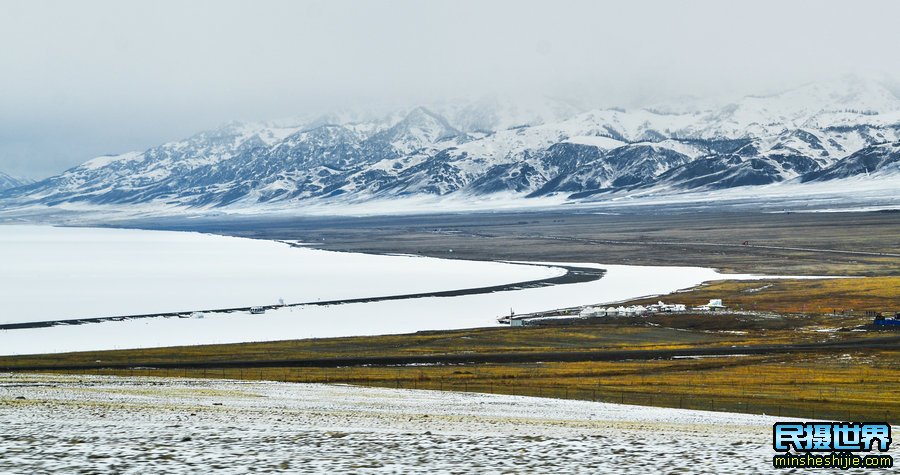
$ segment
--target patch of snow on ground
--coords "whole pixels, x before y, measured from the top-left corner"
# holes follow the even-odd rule
[[[516,396],[291,383],[120,377],[0,374],[0,472],[33,473],[74,471],[132,473],[245,473],[249,470],[294,473],[586,473],[767,472],[771,470],[771,432],[775,417]]]

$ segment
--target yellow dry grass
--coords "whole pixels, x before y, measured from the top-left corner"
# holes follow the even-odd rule
[[[729,307],[737,309],[787,313],[818,314],[844,313],[850,315],[861,315],[866,311],[893,312],[900,312],[900,276],[887,277],[848,278],[799,280],[720,281],[697,287],[688,292],[665,296],[670,300],[695,305],[705,304],[711,298],[722,298]],[[651,303],[656,299],[639,299],[634,302]]]
[[[381,366],[330,368],[251,368],[94,370],[90,373],[143,376],[196,377],[343,384],[397,388],[446,390],[581,399],[632,404],[753,413],[812,418],[900,421],[900,402],[891,388],[900,386],[900,350],[830,354],[758,356],[732,356],[712,358],[643,361],[421,366]]]
[[[602,319],[583,325],[528,328],[496,328],[366,337],[80,353],[0,358],[0,366],[59,364],[95,364],[99,368],[85,371],[108,374],[201,377],[337,383],[408,388],[471,391],[598,400],[624,403],[773,414],[786,416],[900,421],[900,405],[893,390],[900,385],[900,350],[858,349],[846,354],[835,352],[665,360],[559,363],[517,363],[417,366],[362,366],[338,368],[103,369],[103,365],[240,361],[253,362],[313,358],[525,353],[597,350],[698,348],[847,340],[885,336],[884,332],[820,331],[854,327],[869,322],[861,315],[865,310],[890,311],[900,308],[900,276],[854,279],[777,280],[743,282],[727,281],[710,283],[688,292],[665,296],[661,300],[698,304],[720,297],[733,308],[758,311],[767,315],[698,315],[664,316],[647,319]],[[846,313],[832,317],[834,310]]]

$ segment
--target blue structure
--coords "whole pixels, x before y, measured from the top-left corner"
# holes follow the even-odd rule
[[[877,319],[873,322],[875,326],[893,326],[900,327],[900,320],[893,318],[886,319],[882,318],[883,319]]]

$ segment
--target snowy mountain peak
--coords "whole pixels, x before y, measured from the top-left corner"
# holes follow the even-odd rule
[[[360,201],[422,194],[467,196],[500,192],[534,196],[558,195],[575,199],[594,199],[607,193],[657,189],[664,193],[695,189],[709,190],[786,182],[823,181],[858,176],[895,176],[898,172],[900,129],[900,100],[878,82],[849,80],[808,85],[766,97],[747,97],[728,106],[704,110],[608,109],[579,112],[550,100],[536,107],[488,99],[469,104],[396,110],[379,116],[343,113],[300,122],[264,123],[234,122],[144,151],[95,158],[58,176],[33,184],[0,192],[3,206],[52,205],[71,202],[106,204],[156,203],[190,207],[246,206],[334,199]]]
[[[848,77],[840,80],[808,84],[775,95],[763,97],[748,97],[739,102],[735,111],[735,116],[742,116],[746,119],[753,117],[763,125],[777,122],[798,124],[813,119],[817,116],[824,114],[845,113],[870,115],[900,110],[900,100],[888,89],[876,81]]]
[[[778,98],[779,102],[795,105],[809,110],[830,111],[850,111],[884,113],[900,109],[900,100],[886,87],[878,81],[852,76],[847,76],[836,81],[813,83],[780,94]]]
[[[408,154],[448,139],[462,135],[460,131],[456,129],[442,116],[424,107],[417,107],[411,111],[399,122],[390,128],[372,137],[373,142],[379,143],[383,146],[389,146],[398,154]]]
[[[534,126],[560,122],[571,118],[584,111],[569,103],[544,96],[534,96],[520,97],[510,94],[495,94],[482,97],[474,101],[458,101],[441,104],[436,108],[444,115],[460,130],[471,133],[476,132],[484,133],[528,126]]]
[[[0,191],[15,188],[29,184],[33,182],[33,181],[25,178],[21,178],[12,176],[2,172],[0,172]]]
[[[456,129],[442,116],[424,107],[420,106],[410,111],[402,121],[395,125],[393,129],[408,132],[418,131],[428,136],[432,142],[458,135],[461,133]]]

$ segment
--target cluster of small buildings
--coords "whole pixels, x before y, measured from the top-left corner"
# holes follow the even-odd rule
[[[585,307],[580,311],[579,316],[583,318],[601,317],[608,316],[638,316],[655,313],[674,313],[687,311],[688,307],[684,304],[667,304],[660,301],[657,303],[646,306],[640,305],[609,307]],[[692,307],[691,310],[700,311],[714,311],[728,309],[723,304],[721,299],[711,299],[708,304]]]
[[[637,306],[602,307],[585,307],[580,311],[579,316],[583,318],[610,316],[643,315],[648,313],[648,308],[637,304]]]
[[[682,304],[666,304],[660,300],[657,304],[652,304],[647,307],[650,312],[663,313],[682,312],[687,310],[686,305]]]
[[[721,299],[711,299],[708,304],[692,307],[682,304],[667,304],[661,301],[647,306],[639,305],[609,307],[595,306],[589,306],[581,308],[578,317],[583,318],[630,316],[642,316],[650,314],[669,313],[677,313],[691,311],[713,312],[728,309],[723,304]],[[498,322],[516,327],[525,326],[538,321],[543,322],[554,320],[558,321],[569,320],[576,317],[568,309],[564,311],[557,310],[550,312],[545,312],[517,315],[511,309],[509,315],[497,318]]]

